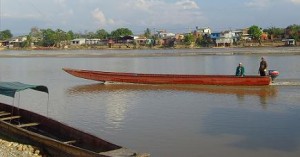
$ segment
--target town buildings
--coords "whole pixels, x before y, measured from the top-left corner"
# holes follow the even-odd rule
[[[185,38],[188,34],[193,36],[193,41],[191,42],[189,47],[195,47],[200,46],[209,47],[222,47],[245,46],[248,42],[251,47],[253,41],[251,36],[248,32],[249,28],[232,30],[227,30],[215,32],[209,27],[197,27],[190,32],[178,33],[169,32],[165,30],[159,30],[153,33],[150,38],[143,35],[135,35],[121,36],[115,39],[110,38],[108,39],[79,38],[68,41],[62,41],[58,45],[65,45],[63,46],[58,46],[61,48],[76,46],[107,46],[110,48],[117,44],[120,49],[124,44],[126,48],[137,48],[143,46],[150,46],[175,47],[179,46],[183,47],[187,45]],[[7,40],[1,42],[2,47],[12,48],[15,47],[20,47],[24,46],[24,42],[28,40],[26,36],[20,36],[22,37],[17,37]],[[296,45],[296,41],[293,39],[285,38],[283,39],[278,39],[283,45],[290,46]],[[267,41],[274,41],[274,39],[269,39],[267,34],[263,33],[260,40]],[[35,46],[41,39],[31,39],[32,44],[31,42],[30,46]]]

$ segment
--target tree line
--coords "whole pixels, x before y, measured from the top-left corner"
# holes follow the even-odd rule
[[[265,29],[264,28],[262,32],[261,30],[263,29],[255,25],[254,25],[250,27],[248,32],[253,38],[254,39],[260,41],[263,33],[264,31],[268,36],[268,38],[272,40],[279,39],[287,38],[294,39],[297,41],[299,41],[300,39],[300,25],[292,24],[294,25],[291,25],[286,28],[282,28],[272,27]]]
[[[34,44],[38,46],[51,47],[59,47],[59,45],[63,42],[67,42],[77,38],[99,39],[115,39],[121,36],[132,35],[133,35],[132,31],[130,29],[126,28],[119,28],[115,30],[114,30],[110,33],[103,29],[100,29],[95,32],[75,33],[72,31],[67,31],[67,32],[60,29],[55,30],[49,29],[51,28],[45,29],[40,29],[36,27],[32,28],[31,28],[30,34],[26,35],[27,40],[24,42],[22,46],[25,47],[29,46],[32,43],[36,43]],[[7,40],[12,38],[13,36],[10,30],[3,30],[5,31],[0,31],[0,40]]]
[[[94,32],[75,33],[72,31],[64,31],[60,29],[55,30],[49,29],[51,28],[45,29],[40,29],[36,27],[32,27],[28,35],[26,35],[27,39],[22,46],[25,47],[30,46],[31,43],[36,43],[34,44],[38,46],[51,47],[59,47],[59,43],[60,44],[64,42],[66,43],[76,38],[101,39],[116,39],[122,36],[133,35],[133,33],[130,29],[126,28],[119,28],[108,33],[105,29],[100,29]],[[261,37],[263,32],[267,33],[270,39],[275,39],[290,38],[294,39],[299,42],[300,38],[300,25],[293,24],[285,28],[280,28],[274,27],[263,29],[258,26],[254,25],[250,27],[248,32],[254,40],[261,42]],[[186,34],[183,41],[186,45],[190,45],[192,43],[203,46],[207,45],[211,43],[210,36],[202,36],[196,37],[191,34]],[[7,40],[13,37],[12,33],[8,30],[0,31],[0,41]],[[151,32],[151,31],[148,27],[142,35],[143,37],[155,39]]]

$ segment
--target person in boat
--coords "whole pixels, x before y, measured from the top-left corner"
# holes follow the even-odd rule
[[[264,58],[263,56],[261,59],[261,60],[259,68],[259,72],[260,76],[266,76],[267,68],[268,67],[267,63]]]
[[[238,76],[242,76],[241,77],[245,76],[245,69],[243,65],[241,64],[243,63],[239,63],[239,64],[236,69],[236,74],[234,75]]]

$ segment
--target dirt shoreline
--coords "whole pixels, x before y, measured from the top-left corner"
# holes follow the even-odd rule
[[[15,142],[12,142],[0,139],[0,156],[7,157],[14,156],[31,157],[42,157],[42,156],[39,149],[34,147],[30,145],[26,145]]]

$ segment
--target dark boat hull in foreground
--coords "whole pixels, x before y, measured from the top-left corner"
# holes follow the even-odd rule
[[[64,71],[74,76],[81,78],[98,81],[105,82],[119,82],[128,83],[151,84],[187,84],[210,85],[220,85],[253,86],[258,86],[269,85],[271,82],[271,78],[268,76],[248,76],[240,77],[232,75],[192,75],[170,74],[151,74],[129,73],[107,72],[100,71],[82,70],[75,69],[63,68]]]
[[[146,157],[150,154],[140,154],[133,151],[111,143],[92,135],[76,129],[64,124],[49,118],[30,111],[13,106],[8,104],[0,103],[0,130],[2,134],[13,137],[20,141],[26,141],[32,143],[32,145],[39,147],[41,151],[52,156],[71,156],[94,157],[108,157],[112,156],[133,157],[131,156],[140,157]],[[13,93],[5,87],[3,89],[0,82],[0,94],[13,97],[15,93]]]

